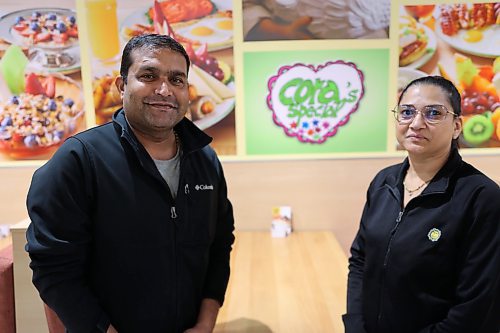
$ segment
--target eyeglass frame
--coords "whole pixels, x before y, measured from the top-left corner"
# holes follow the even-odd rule
[[[421,114],[424,121],[428,124],[437,124],[445,120],[447,114],[452,114],[454,118],[460,117],[456,113],[449,111],[447,107],[445,105],[439,104],[435,104],[425,105],[423,108],[431,107],[434,106],[434,107],[438,106],[443,108],[447,111],[446,112],[443,118],[443,119],[436,121],[431,121],[425,117],[425,116],[421,108],[418,108],[411,104],[402,104],[412,107],[416,112],[411,119],[406,120],[402,121],[398,119],[398,114],[400,114],[397,109],[402,105],[399,105],[395,107],[395,108],[391,110],[397,122],[403,124],[408,124],[412,123],[419,113]]]

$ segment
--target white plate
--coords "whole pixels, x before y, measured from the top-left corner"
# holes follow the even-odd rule
[[[126,17],[120,24],[120,37],[126,42],[128,41],[129,37],[124,34],[124,28],[133,26],[135,24],[139,24],[149,26],[150,24],[147,18],[146,14],[151,6],[147,6],[136,10]],[[229,30],[227,31],[220,31],[224,36],[224,40],[221,42],[214,42],[208,38],[205,40],[199,37],[196,40],[202,43],[207,42],[208,47],[208,51],[214,51],[233,47],[233,30]],[[215,20],[210,16],[186,22],[182,22],[171,24],[173,31],[177,33],[178,29],[181,32],[186,30],[186,27],[191,26],[190,22],[193,24],[198,24],[202,22],[206,19],[208,21]],[[218,10],[232,10],[231,0],[221,0],[217,1],[212,1],[216,6]],[[179,35],[194,40],[192,37],[179,33]]]
[[[483,30],[482,29],[483,37],[481,41],[472,43],[465,41],[464,37],[468,30],[460,29],[456,35],[452,36],[445,35],[442,30],[439,18],[436,22],[436,33],[439,38],[454,48],[469,54],[485,57],[494,58],[500,56],[500,25],[492,25]]]
[[[67,16],[72,15],[76,16],[77,14],[73,10],[64,8],[30,8],[7,13],[0,18],[0,37],[10,43],[24,47],[28,47],[37,50],[38,54],[43,54],[43,52],[49,52],[62,54],[66,53],[74,59],[74,61],[71,65],[64,67],[52,67],[44,66],[41,60],[44,57],[35,57],[36,53],[31,53],[32,59],[31,57],[26,69],[36,72],[71,74],[79,71],[81,66],[80,61],[80,50],[78,41],[74,41],[74,43],[63,46],[54,46],[34,45],[28,44],[18,37],[14,36],[10,31],[15,23],[17,16],[30,17],[33,11],[37,11],[43,14],[48,13],[54,13],[58,15],[63,15]]]
[[[235,102],[235,98],[230,98],[225,100],[221,103],[216,105],[215,110],[211,113],[202,118],[193,122],[202,130],[206,129],[214,125],[226,117],[230,113],[234,110]]]
[[[398,70],[398,80],[397,82],[398,96],[401,90],[405,88],[407,84],[416,79],[422,77],[427,76],[428,74],[422,71],[410,68],[402,67],[401,66]]]
[[[22,16],[25,18],[29,18],[34,11],[40,12],[42,14],[53,13],[57,15],[68,16],[77,16],[76,12],[70,9],[52,7],[54,8],[32,8],[15,11],[6,14],[0,18],[0,37],[11,43],[14,43],[22,46],[38,48],[46,50],[54,51],[54,52],[73,47],[78,45],[78,40],[69,39],[74,42],[63,45],[45,45],[44,43],[36,44],[32,44],[28,42],[29,39],[21,37],[17,34],[12,33],[12,29],[18,16]]]
[[[403,67],[407,68],[418,69],[427,63],[433,56],[436,51],[437,45],[437,41],[435,33],[429,28],[423,24],[417,23],[417,27],[422,28],[425,32],[428,38],[428,42],[427,46],[426,51],[422,56],[406,66]]]

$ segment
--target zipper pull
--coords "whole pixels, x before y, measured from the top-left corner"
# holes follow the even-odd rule
[[[396,224],[392,230],[391,231],[391,235],[393,235],[397,229],[400,222],[402,218],[403,212],[404,211],[400,211],[397,218],[396,219]]]
[[[400,211],[396,220],[396,223],[399,223],[401,220],[403,213],[403,211]]]
[[[177,218],[176,209],[175,211],[175,206],[172,206],[171,209],[171,218],[173,219]]]
[[[190,185],[186,184],[184,190],[185,188],[185,194],[189,194],[190,193],[189,190],[189,186]]]

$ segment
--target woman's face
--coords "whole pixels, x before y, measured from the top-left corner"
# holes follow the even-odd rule
[[[457,138],[461,132],[462,126],[461,119],[448,113],[443,120],[437,123],[428,123],[421,112],[417,112],[413,120],[407,123],[396,122],[396,134],[398,142],[403,149],[407,150],[409,154],[416,156],[429,157],[448,153],[451,148],[452,139]],[[453,112],[452,108],[444,91],[438,86],[426,84],[417,84],[409,88],[405,93],[401,100],[400,105],[413,106],[416,110],[421,111],[428,105],[443,105],[448,111]]]

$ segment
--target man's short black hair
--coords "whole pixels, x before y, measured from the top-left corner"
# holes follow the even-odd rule
[[[120,74],[126,84],[129,69],[132,64],[132,58],[131,54],[134,49],[145,48],[155,50],[164,48],[180,54],[185,57],[187,68],[186,74],[188,73],[190,65],[190,58],[182,45],[170,36],[157,34],[147,34],[136,36],[130,39],[124,48],[121,61]]]

